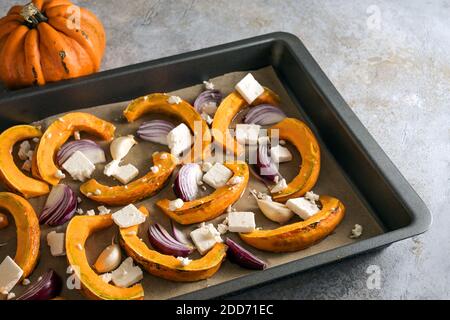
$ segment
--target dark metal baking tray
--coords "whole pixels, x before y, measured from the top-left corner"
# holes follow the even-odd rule
[[[230,72],[258,69],[267,66],[272,66],[294,101],[302,106],[302,111],[363,199],[370,207],[385,229],[385,233],[374,237],[259,272],[255,272],[240,278],[184,295],[178,298],[202,299],[216,297],[302,271],[385,246],[396,241],[417,235],[427,230],[431,223],[431,215],[423,202],[358,119],[299,39],[291,34],[278,32],[218,46],[107,71],[83,78],[52,84],[39,88],[30,88],[0,94],[0,130],[17,123],[31,122],[48,116],[82,107],[87,107],[128,100],[150,92],[166,92],[200,83],[204,80]]]

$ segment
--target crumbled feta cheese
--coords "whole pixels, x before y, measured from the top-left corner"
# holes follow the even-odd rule
[[[232,185],[240,184],[243,180],[244,182],[244,177],[240,176],[233,176],[229,181],[228,179],[227,185],[234,186]]]
[[[68,274],[70,274],[74,273],[74,268],[70,265],[69,265],[66,270],[67,275]]]
[[[32,164],[30,160],[25,160],[25,161],[22,166],[22,168],[21,166],[22,170],[29,172],[31,169],[31,164]]]
[[[112,280],[112,273],[105,273],[100,275],[101,280],[105,282],[106,283],[110,283]]]
[[[168,133],[167,138],[168,145],[173,155],[178,156],[190,148],[192,144],[192,139],[190,129],[183,123],[180,124]]]
[[[205,87],[205,89],[210,90],[214,90],[215,87],[213,83],[209,81],[203,81],[203,83]]]
[[[23,270],[17,265],[15,261],[8,256],[7,256],[0,265],[0,287],[2,292],[9,293],[13,288],[19,281],[23,274]]]
[[[226,185],[227,181],[233,176],[233,172],[229,169],[223,165],[219,163],[215,163],[208,171],[203,177],[203,181],[210,186],[216,189]]]
[[[304,197],[311,202],[316,203],[314,202],[319,201],[320,196],[316,194],[312,191],[308,191],[308,193],[307,191]]]
[[[289,199],[286,203],[286,206],[292,211],[298,215],[304,220],[306,220],[314,215],[320,211],[316,204],[314,204],[302,197],[300,198]]]
[[[22,142],[19,147],[18,156],[21,160],[25,160],[28,159],[28,152],[30,151],[31,147],[31,146],[28,140],[26,140]]]
[[[35,143],[39,143],[40,139],[36,137],[31,140]]]
[[[222,224],[218,224],[217,229],[218,230],[220,234],[224,234],[228,232],[228,226],[224,224],[220,223]]]
[[[182,199],[178,198],[175,200],[173,200],[169,202],[169,210],[171,211],[175,211],[180,208],[184,205],[184,201]]]
[[[64,173],[60,170],[57,170],[55,174],[55,177],[59,179],[64,179],[66,177]]]
[[[97,208],[99,212],[99,215],[103,215],[108,214],[112,211],[104,206],[100,206],[98,207]]]
[[[281,192],[287,188],[287,183],[285,179],[284,178],[280,180],[279,180],[277,184],[271,189],[271,193],[276,193]]]
[[[133,180],[134,178],[138,176],[139,172],[137,168],[131,164],[126,164],[128,165],[118,167],[118,168],[115,173],[114,171],[113,177],[120,181],[121,183],[126,184]]]
[[[264,88],[255,79],[251,73],[249,73],[234,87],[246,101],[248,104],[252,104],[264,91]]]
[[[95,210],[91,209],[89,210],[85,213],[89,216],[95,216]]]
[[[96,195],[101,195],[102,193],[103,192],[99,189],[96,189],[94,193]]]
[[[115,212],[116,213],[112,214],[112,218],[117,225],[121,228],[125,228],[141,224],[141,223],[145,222],[146,218],[147,217],[132,204],[129,204],[120,210]]]
[[[91,177],[91,176],[95,169],[95,165],[80,151],[75,151],[62,166],[71,176],[74,180],[78,180],[82,182]]]
[[[77,208],[77,212],[76,210],[77,214],[81,215],[85,213],[84,212],[82,208]]]
[[[258,139],[261,126],[260,125],[252,124],[237,124],[236,127],[236,139],[240,144],[255,145],[258,143]]]
[[[27,278],[23,279],[22,284],[22,285],[27,286],[32,282],[28,279]]]
[[[118,170],[120,161],[118,160],[112,160],[111,162],[106,165],[105,164],[104,170],[104,174],[109,177],[110,176],[114,175],[117,171]]]
[[[129,257],[124,260],[120,266],[115,270],[111,273],[113,283],[117,286],[127,288],[143,279],[143,273],[139,266],[133,266],[133,258]]]
[[[212,224],[208,224],[202,223],[198,229],[193,230],[190,234],[190,236],[200,254],[204,255],[208,251],[217,243],[223,241],[220,236],[220,234]]]
[[[159,172],[159,167],[157,166],[152,166],[151,169],[152,172],[155,173],[155,174]]]
[[[15,293],[11,292],[7,295],[7,300],[10,300],[15,298],[16,297]]]
[[[52,256],[61,256],[65,255],[65,233],[57,233],[56,231],[52,231],[47,234],[47,243],[50,248],[50,249]]]
[[[280,140],[279,143],[281,145],[286,145],[286,141],[284,140]]]
[[[280,145],[276,145],[278,146],[273,147],[270,149],[271,159],[273,162],[278,163],[288,162],[292,160],[292,155],[290,151],[286,148]]]
[[[201,113],[201,118],[206,121],[208,125],[211,125],[213,122],[213,118],[208,114],[204,112]]]
[[[232,206],[231,205],[227,207],[226,211],[227,213],[232,212]]]
[[[178,104],[182,102],[182,99],[178,96],[170,96],[167,101],[169,102],[167,103],[174,104]]]
[[[74,134],[74,139],[76,140],[80,140],[81,139],[80,132],[79,131],[75,131]]]
[[[81,203],[82,201],[83,200],[79,197],[77,197],[77,203]]]
[[[231,232],[239,232],[241,233],[250,232],[254,231],[256,227],[254,213],[252,212],[231,212],[229,213],[228,214],[228,230]]]
[[[212,167],[214,165],[210,162],[204,161],[202,164],[202,171],[205,172],[209,171]]]
[[[357,224],[355,224],[353,230],[352,228],[350,237],[351,239],[355,239],[360,238],[363,232],[363,227],[361,225]]]
[[[187,257],[177,257],[177,260],[179,260],[182,266],[186,266],[190,264],[193,261]]]

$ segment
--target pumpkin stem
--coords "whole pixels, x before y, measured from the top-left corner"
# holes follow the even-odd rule
[[[22,9],[20,14],[24,19],[28,26],[32,28],[36,27],[40,22],[44,22],[48,21],[47,17],[40,12],[35,5],[31,2],[26,5],[24,5]]]

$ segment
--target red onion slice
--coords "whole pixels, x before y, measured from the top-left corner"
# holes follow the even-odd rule
[[[84,139],[82,140],[78,140],[69,142],[63,145],[58,152],[56,157],[58,165],[60,166],[77,151],[82,152],[93,164],[102,163],[106,161],[105,154],[101,147],[92,140]]]
[[[194,107],[198,113],[202,113],[203,111],[203,106],[209,103],[215,103],[217,107],[218,107],[221,102],[223,98],[223,97],[222,93],[218,90],[206,90],[199,94],[199,95],[194,102]]]
[[[258,148],[257,161],[257,166],[259,169],[259,173],[262,178],[275,182],[277,176],[280,177],[276,164],[271,161],[268,150],[268,145],[266,144],[259,144]]]
[[[172,231],[173,234],[175,239],[181,243],[185,244],[186,246],[193,247],[193,245],[192,243],[186,235],[176,226],[176,221],[175,223],[172,219],[171,221]]]
[[[72,189],[68,185],[60,184],[53,187],[47,199],[44,207],[39,218],[39,222],[42,224],[46,224],[50,226],[56,226],[64,224],[72,218],[76,211],[78,202],[75,194]]]
[[[157,143],[167,145],[167,136],[170,131],[175,128],[175,125],[170,122],[162,120],[154,120],[146,122],[141,124],[137,131],[137,136],[144,140]]]
[[[193,252],[193,247],[182,243],[177,240],[171,236],[167,230],[159,224],[155,223],[149,227],[148,232],[151,245],[158,251],[164,254],[176,256],[186,257]]]
[[[281,109],[271,105],[266,104],[262,104],[251,108],[249,112],[246,115],[244,119],[244,123],[248,124],[267,125],[275,124],[286,118],[285,114]]]
[[[42,276],[42,278],[29,286],[21,296],[16,299],[18,300],[49,300],[54,298],[59,295],[62,289],[62,280],[54,270],[50,269]]]
[[[228,237],[225,241],[228,247],[227,251],[227,255],[230,260],[245,268],[256,270],[262,270],[266,268],[267,264],[262,260],[229,238]]]
[[[199,187],[198,182],[202,179],[203,173],[199,164],[194,163],[190,163],[182,166],[178,172],[175,180],[173,189],[176,196],[184,201],[191,201],[197,198],[199,191]]]

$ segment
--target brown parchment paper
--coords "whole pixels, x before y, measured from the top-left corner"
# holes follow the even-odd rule
[[[319,179],[313,190],[319,194],[328,194],[340,199],[346,206],[346,216],[333,234],[315,246],[298,252],[288,253],[269,253],[256,250],[244,244],[248,248],[267,262],[270,268],[361,240],[383,233],[382,228],[352,187],[328,150],[321,143],[321,155],[322,165]],[[192,283],[179,283],[161,279],[144,272],[143,284],[146,299],[166,299],[238,278],[251,272],[262,272],[260,271],[248,271],[226,260],[219,271],[210,279]],[[114,123],[117,127],[116,135],[134,134],[141,123],[152,118],[162,118],[158,115],[145,116],[130,125],[122,118],[122,112],[128,102],[124,102],[84,109],[83,111],[88,112]],[[55,228],[42,226],[40,262],[29,279],[33,282],[49,268],[53,268],[65,281],[69,276],[66,271],[68,265],[65,257],[52,257],[45,237],[49,231],[65,232],[66,225]],[[281,97],[282,107],[288,116],[302,119],[299,111],[293,103],[271,67],[251,72],[262,85],[272,89]],[[279,224],[269,221],[259,210],[255,201],[248,192],[252,189],[267,192],[263,184],[251,176],[249,186],[240,200],[234,205],[235,209],[255,212],[257,226],[266,229],[276,228]],[[168,151],[167,147],[142,141],[133,148],[124,161],[138,167],[141,175],[146,174],[151,166],[151,156],[154,151],[164,150]],[[169,219],[153,205],[157,200],[163,198],[175,199],[171,186],[174,177],[158,195],[136,204],[138,206],[143,204],[151,211],[150,219],[140,227],[140,236],[148,243],[146,231],[149,222],[157,221],[169,228]],[[92,235],[86,246],[88,259],[93,263],[100,252],[106,247],[117,232],[116,226]],[[10,216],[11,225],[5,230],[0,231],[0,243],[8,242],[6,246],[0,247],[0,257],[1,261],[7,255],[14,256],[16,245],[14,224]],[[235,84],[247,73],[243,72],[235,72],[212,79],[216,87],[226,94],[231,93]],[[280,165],[281,172],[288,181],[297,174],[299,157],[295,149],[290,148],[294,155],[294,161]],[[199,85],[175,91],[171,93],[192,102],[203,89],[203,85]],[[98,165],[94,177],[101,182],[116,186],[117,182],[103,175],[103,165]],[[360,240],[349,239],[350,232],[355,223],[363,225],[364,232]],[[61,296],[70,299],[80,299],[84,298],[78,290],[69,290],[65,284]],[[97,204],[83,197],[80,206],[84,211],[97,208]],[[31,203],[39,214],[47,197],[31,199]],[[79,184],[67,177],[63,182],[68,184],[79,194]],[[41,121],[44,129],[58,116],[55,116]],[[107,161],[111,160],[108,145],[101,143],[107,156]],[[12,290],[18,295],[24,290],[23,285],[18,285]],[[225,234],[242,243],[235,234]],[[188,232],[197,226],[196,225],[183,229]],[[225,215],[215,219],[216,223],[224,219]],[[113,212],[120,208],[111,208]],[[83,138],[88,136],[82,134]]]

